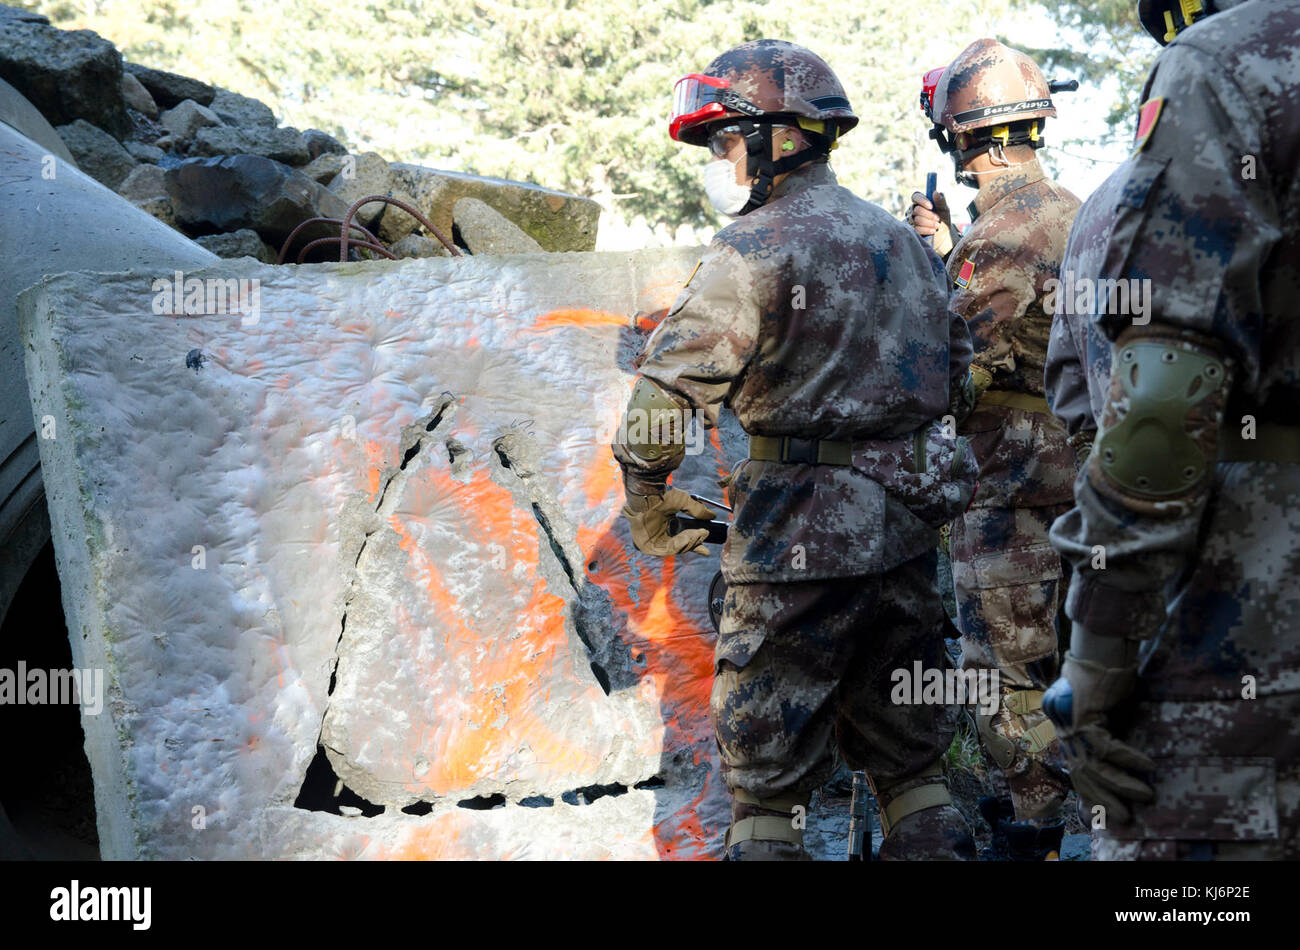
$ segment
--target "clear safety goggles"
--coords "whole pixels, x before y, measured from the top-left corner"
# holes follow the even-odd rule
[[[744,137],[739,125],[733,124],[712,129],[707,138],[706,143],[712,155],[716,158],[726,158],[730,152],[739,142],[743,142]]]
[[[716,158],[726,158],[739,141],[745,141],[745,134],[739,124],[730,124],[712,129],[707,138],[706,143],[712,155]],[[798,130],[797,126],[779,123],[772,123],[771,128],[773,133],[782,129]]]

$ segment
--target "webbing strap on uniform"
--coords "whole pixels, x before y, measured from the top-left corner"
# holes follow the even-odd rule
[[[951,795],[946,785],[934,783],[918,786],[902,793],[881,810],[881,821],[884,834],[888,836],[895,825],[905,817],[928,808],[952,804]]]
[[[1242,438],[1240,430],[1235,426],[1225,427],[1219,448],[1219,460],[1227,462],[1269,462],[1300,463],[1300,427],[1260,421],[1256,426],[1255,437],[1250,439]]]
[[[795,793],[764,798],[756,796],[743,789],[737,788],[732,791],[733,798],[740,803],[759,807],[774,811],[791,812],[797,807],[807,808],[811,799],[811,793],[807,792],[799,794]]]
[[[1030,754],[1036,754],[1049,746],[1056,737],[1056,731],[1052,721],[1046,720],[1026,731],[1022,738]]]
[[[986,390],[979,400],[979,405],[997,405],[1029,411],[1050,414],[1051,411],[1044,396],[1018,392],[995,390]]]
[[[773,816],[750,816],[732,824],[726,834],[724,846],[729,849],[733,845],[750,840],[780,841],[802,846],[803,830],[795,827],[791,819]]]
[[[749,435],[749,458],[759,461],[796,462],[815,464],[852,465],[852,443],[847,441],[804,439],[789,437],[774,437]]]
[[[1042,708],[1043,690],[1024,689],[1011,692],[1003,699],[1003,706],[1017,715],[1024,716],[1031,712]]]

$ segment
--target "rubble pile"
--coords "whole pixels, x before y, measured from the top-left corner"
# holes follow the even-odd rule
[[[532,185],[386,161],[376,152],[355,153],[327,132],[280,125],[271,106],[204,81],[125,61],[114,45],[91,31],[60,31],[39,14],[0,5],[5,44],[0,45],[0,78],[18,89],[54,127],[79,168],[138,207],[223,257],[250,256],[272,264],[282,243],[296,226],[313,217],[341,218],[355,200],[375,193],[403,200],[424,214],[450,240],[474,254],[594,250],[600,207],[592,200]],[[449,251],[414,218],[394,206],[377,202],[360,208],[356,219],[400,258],[448,255]],[[287,261],[311,239],[338,234],[338,228],[319,224],[303,232]]]

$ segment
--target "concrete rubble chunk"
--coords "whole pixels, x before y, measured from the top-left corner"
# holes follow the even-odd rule
[[[415,201],[411,194],[395,185],[390,166],[378,153],[369,152],[354,156],[344,156],[342,170],[329,183],[328,188],[349,206],[361,198],[372,195],[384,195],[415,205]],[[376,202],[359,208],[356,216],[359,223],[378,235],[383,242],[392,243],[411,233],[419,224],[415,218],[399,208]]]
[[[314,129],[308,129],[302,133],[311,158],[315,159],[324,154],[330,154],[343,155],[347,154],[347,148],[334,137],[320,130]]]
[[[139,142],[127,141],[124,146],[129,153],[139,161],[154,164],[161,162],[165,158],[166,152],[155,145]]]
[[[117,188],[118,193],[129,200],[134,201],[167,195],[164,169],[147,163],[135,166]]]
[[[178,225],[171,200],[165,195],[158,195],[144,198],[130,199],[134,206],[147,213],[173,228],[178,228]]]
[[[173,108],[184,100],[189,99],[206,106],[212,102],[216,91],[213,86],[196,79],[132,63],[125,63],[125,69],[137,78],[150,94],[161,109]]]
[[[443,256],[450,256],[450,252],[439,242],[432,238],[419,234],[412,233],[391,244],[388,249],[399,258],[423,258]]]
[[[121,91],[124,103],[129,107],[152,119],[158,119],[160,111],[152,96],[135,75],[124,70],[122,77]]]
[[[166,171],[166,184],[179,224],[193,233],[221,232],[249,228],[277,247],[298,224],[311,217],[341,217],[347,207],[338,197],[296,170],[267,158],[250,155],[237,155],[228,157],[187,160]],[[310,232],[315,238],[336,234],[338,229],[323,226]]]
[[[634,550],[619,512],[623,488],[608,447],[635,374],[632,361],[646,337],[628,318],[666,309],[698,259],[699,248],[648,252],[441,259],[274,268],[234,260],[179,276],[199,290],[257,280],[261,308],[254,320],[195,290],[193,316],[157,315],[159,274],[59,274],[22,295],[18,305],[34,414],[60,420],[60,438],[39,441],[67,618],[78,656],[110,671],[101,719],[82,709],[105,859],[356,858],[717,858],[729,813],[707,709],[714,650],[705,597],[716,559],[651,559]],[[674,474],[677,486],[707,494],[745,447],[732,419]],[[344,814],[333,795],[337,780],[375,807]],[[201,804],[210,820],[200,835],[187,817]],[[205,570],[192,569],[195,544],[204,550]]]
[[[184,145],[190,142],[201,128],[223,125],[222,120],[214,111],[191,100],[185,100],[174,107],[162,113],[159,119],[160,124],[177,144]]]
[[[462,198],[455,203],[453,214],[454,226],[467,247],[474,255],[485,254],[539,253],[543,250],[539,244],[490,206],[475,198]]]
[[[242,229],[233,232],[209,235],[196,238],[196,243],[222,258],[252,257],[264,263],[274,264],[276,260],[276,252],[260,239],[257,233],[250,229]]]
[[[601,206],[592,200],[526,183],[439,170],[403,163],[393,163],[391,167],[395,185],[415,197],[417,205],[441,231],[450,236],[454,204],[462,197],[477,197],[503,215],[536,241],[546,252],[594,250]]]
[[[190,147],[190,154],[197,156],[211,156],[245,154],[264,157],[295,166],[306,164],[309,158],[301,133],[291,127],[280,128],[256,126],[247,128],[224,126],[214,126],[198,130]]]
[[[3,37],[0,41],[0,78],[15,86],[55,127],[83,119],[115,136],[123,136],[130,126],[121,91],[122,59],[116,48],[97,34],[87,30],[63,31],[44,23],[21,18],[9,18],[4,21]]]
[[[56,130],[74,157],[79,168],[108,187],[116,189],[136,165],[136,159],[112,136],[83,119],[78,119],[72,123],[60,126]]]
[[[323,153],[314,158],[306,165],[301,167],[301,172],[321,184],[327,184],[337,176],[342,168],[343,156],[332,153]]]
[[[219,87],[209,107],[226,124],[234,126],[256,126],[273,127],[277,125],[274,113],[270,107],[258,100]]]

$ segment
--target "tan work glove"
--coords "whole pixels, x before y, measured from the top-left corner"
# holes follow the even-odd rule
[[[1071,780],[1077,793],[1087,806],[1102,805],[1106,810],[1107,819],[1123,824],[1132,818],[1131,803],[1150,803],[1156,795],[1150,785],[1135,773],[1156,771],[1156,763],[1149,757],[1114,737],[1107,723],[1107,715],[1131,693],[1136,682],[1136,667],[1113,668],[1066,653],[1061,678],[1044,694],[1043,707],[1055,725],[1070,767]]]
[[[911,225],[921,237],[932,237],[932,244],[935,250],[941,257],[946,258],[954,246],[950,210],[942,193],[935,191],[933,203],[922,192],[914,192],[911,197],[911,203],[906,214],[906,222]]]
[[[692,498],[687,492],[677,489],[670,489],[663,495],[646,496],[630,494],[622,512],[628,521],[633,542],[639,551],[655,556],[666,557],[689,552],[707,555],[709,550],[702,542],[709,533],[703,529],[694,529],[674,535],[668,534],[668,520],[680,510],[695,518],[712,519],[715,513],[710,507]]]

